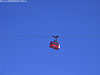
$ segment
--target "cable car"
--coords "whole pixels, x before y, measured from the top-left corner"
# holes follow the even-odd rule
[[[60,45],[57,40],[57,38],[60,36],[51,36],[54,37],[54,41],[51,41],[49,47],[54,49],[59,50],[60,46]]]

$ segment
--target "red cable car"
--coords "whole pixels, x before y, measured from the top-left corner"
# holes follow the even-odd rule
[[[55,38],[54,41],[51,41],[49,47],[54,49],[59,50],[60,46],[60,45],[57,40],[57,38],[60,36],[51,36]]]

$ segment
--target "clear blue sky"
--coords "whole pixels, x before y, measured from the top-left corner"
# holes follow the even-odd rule
[[[96,37],[97,38],[78,37],[74,37],[66,39],[60,39],[59,37],[59,43],[61,44],[61,48],[58,52],[54,50],[49,48],[49,43],[54,39],[50,37],[53,35],[67,36],[70,35],[99,35],[100,33],[100,0],[49,0],[28,0],[28,2],[26,3],[0,3],[0,34],[0,38],[4,37],[2,36],[1,35],[23,35],[44,36],[51,36],[45,39],[38,38],[30,39],[17,39],[18,36],[10,36],[15,38],[15,39],[0,39],[0,75],[100,75],[100,38]]]

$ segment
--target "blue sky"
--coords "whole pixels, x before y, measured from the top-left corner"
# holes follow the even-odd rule
[[[28,2],[26,3],[0,3],[0,75],[100,75],[100,38],[98,38],[98,36],[99,34],[100,36],[100,1],[98,0],[57,0],[59,1],[53,0],[28,0]],[[61,44],[61,49],[58,51],[49,48],[49,42],[53,40],[52,35],[67,36],[74,36],[70,38],[60,38],[58,39],[60,44]],[[45,38],[40,37],[31,39],[30,36],[22,36],[24,35],[43,36],[48,36]],[[75,37],[74,35],[79,35],[79,37]],[[98,35],[97,36],[91,36],[89,35]],[[90,36],[89,39],[87,36]],[[21,36],[16,36],[19,35]]]

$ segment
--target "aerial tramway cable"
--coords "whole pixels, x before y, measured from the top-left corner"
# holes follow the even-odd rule
[[[49,36],[41,36],[27,35],[0,35],[0,39],[47,39],[51,37]],[[66,36],[59,36],[61,37],[57,36],[58,37],[60,38],[58,39],[68,39],[81,38],[95,38],[93,39],[98,38],[100,38],[100,35],[70,35]],[[52,37],[54,37],[53,35]]]

